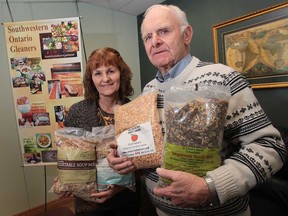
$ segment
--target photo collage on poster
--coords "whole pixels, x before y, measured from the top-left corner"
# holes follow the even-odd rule
[[[79,18],[62,19],[39,21],[16,23],[7,24],[6,35],[10,43],[7,44],[8,55],[10,63],[10,71],[13,95],[15,102],[15,109],[21,146],[23,153],[23,160],[24,164],[43,164],[53,162],[57,162],[57,153],[54,135],[55,130],[64,127],[65,116],[71,105],[83,99],[83,92],[80,45],[79,22]],[[9,36],[10,29],[18,29],[19,33],[19,37],[13,36]],[[17,53],[11,51],[14,46],[19,50],[21,48],[25,50]],[[35,31],[28,36],[27,30],[39,30],[39,32]],[[31,51],[31,49],[25,49],[25,47],[35,47],[36,52]],[[24,48],[21,40],[26,37],[26,43]],[[27,36],[20,36],[25,33]]]

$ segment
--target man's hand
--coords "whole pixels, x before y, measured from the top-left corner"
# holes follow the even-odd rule
[[[156,171],[159,176],[172,180],[172,182],[169,186],[162,188],[158,187],[154,188],[154,192],[157,196],[162,197],[169,197],[172,203],[180,207],[197,207],[202,206],[208,203],[210,196],[209,188],[205,180],[201,177],[196,176],[196,175],[184,172],[167,170],[162,168],[157,168]]]
[[[118,174],[128,174],[135,171],[136,169],[132,162],[127,159],[129,158],[125,157],[119,157],[117,153],[117,145],[116,143],[112,143],[111,145],[110,143],[110,148],[112,148],[112,150],[106,158],[108,162],[110,167],[115,170]]]
[[[94,197],[98,198],[97,201],[97,203],[102,203],[106,202],[106,201],[114,196],[121,191],[125,189],[125,187],[117,185],[109,185],[107,188],[107,190],[96,193],[92,193],[91,196],[92,197]]]

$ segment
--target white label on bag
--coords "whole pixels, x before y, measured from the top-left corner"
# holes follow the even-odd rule
[[[117,140],[118,148],[118,152],[119,156],[123,157],[124,156],[128,157],[132,157],[150,154],[156,152],[153,135],[151,123],[150,122],[146,122],[146,123],[141,124],[127,130],[123,131],[120,135]]]

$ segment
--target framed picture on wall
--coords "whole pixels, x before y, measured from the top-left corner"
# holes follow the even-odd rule
[[[253,88],[265,88],[288,87],[288,2],[286,2],[246,15],[214,25],[212,30],[213,32],[213,38],[215,62],[223,63],[235,69],[244,75],[250,83]]]

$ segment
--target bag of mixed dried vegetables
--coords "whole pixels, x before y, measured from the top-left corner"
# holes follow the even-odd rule
[[[57,162],[58,178],[55,183],[49,191],[54,193],[59,194],[64,191],[70,192],[74,195],[83,199],[87,201],[96,201],[97,199],[89,196],[93,192],[97,192],[96,175],[96,145],[102,141],[91,137],[91,133],[80,128],[66,127],[67,128],[62,128],[55,131],[56,144],[57,148]]]
[[[97,171],[97,187],[98,191],[108,190],[110,184],[111,185],[118,185],[129,188],[130,189],[134,191],[135,191],[135,184],[136,186],[135,177],[133,173],[132,173],[124,175],[121,175],[117,173],[110,167],[108,162],[106,158],[110,151],[110,143],[115,142],[115,130],[114,125],[108,125],[110,126],[97,127],[93,128],[92,131],[92,136],[101,140],[101,142],[97,144],[96,148],[97,160],[97,165],[96,163]]]
[[[178,87],[172,88],[165,92],[164,99],[165,135],[165,140],[161,167],[172,170],[182,171],[195,174],[199,176],[204,176],[206,172],[214,169],[220,166],[221,162],[220,150],[222,145],[224,125],[228,106],[228,102],[230,95],[230,88],[223,86],[211,86],[203,84],[198,84],[190,88]],[[171,181],[160,177],[159,182],[159,186],[169,185]]]
[[[55,133],[57,149],[57,160],[58,176],[55,183],[50,190],[50,192],[58,194],[64,191],[70,192],[74,195],[88,201],[96,202],[98,198],[90,197],[91,193],[109,189],[109,185],[121,185],[135,191],[135,179],[134,174],[122,175],[118,174],[110,167],[106,158],[110,150],[109,144],[115,140],[115,132],[113,124],[108,126],[96,127],[92,129],[92,133],[79,128],[68,127],[56,130]]]

